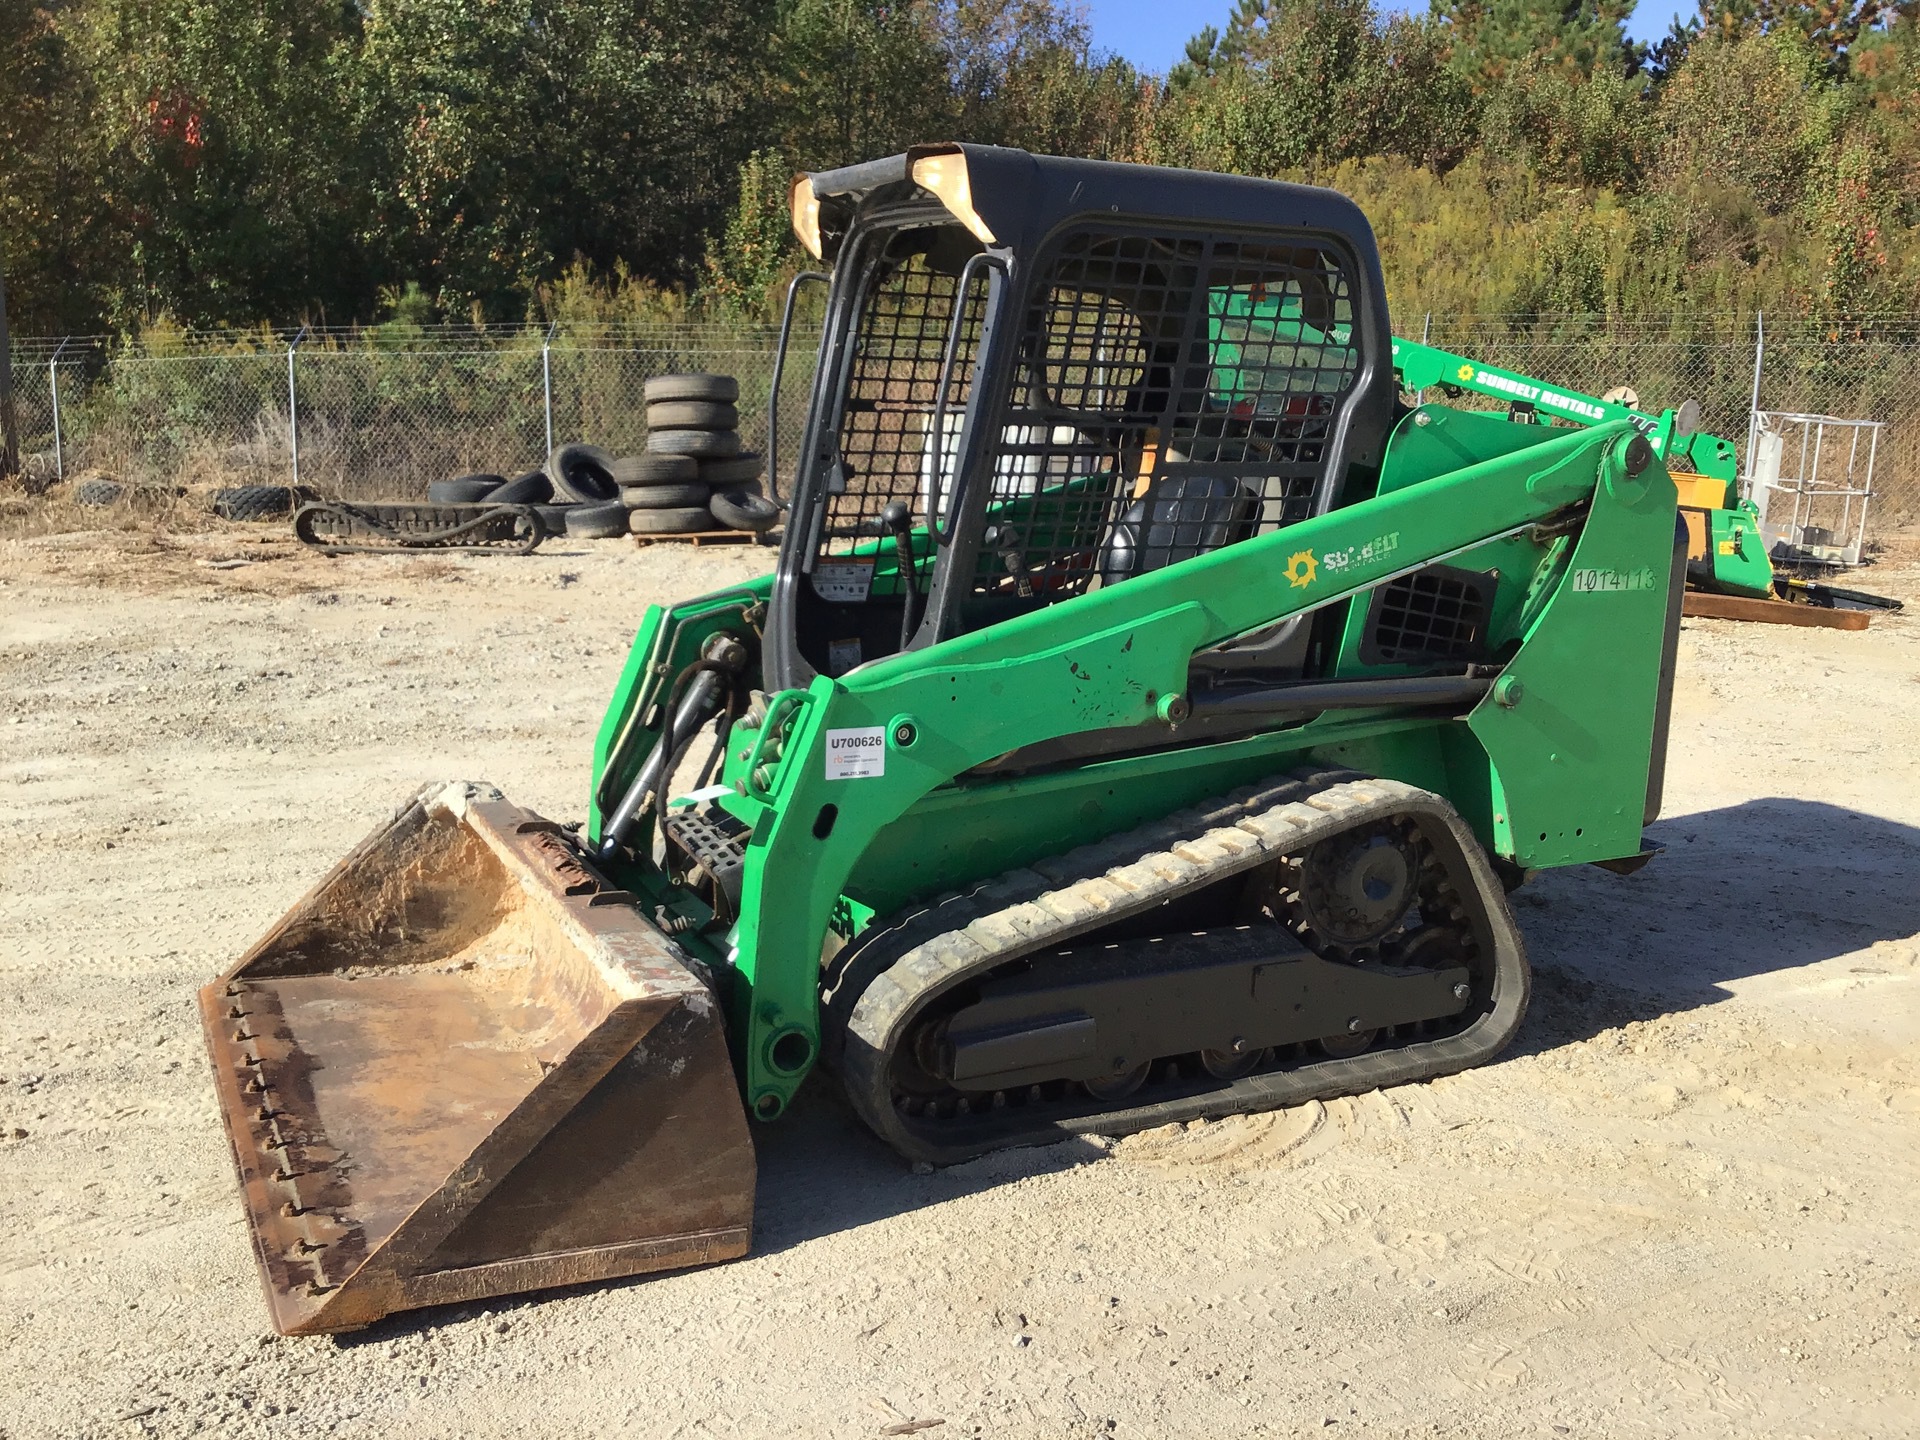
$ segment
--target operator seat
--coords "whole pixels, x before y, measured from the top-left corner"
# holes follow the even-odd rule
[[[1118,518],[1101,548],[1098,571],[1103,586],[1199,556],[1251,536],[1257,507],[1256,497],[1230,477],[1213,473],[1160,478]]]

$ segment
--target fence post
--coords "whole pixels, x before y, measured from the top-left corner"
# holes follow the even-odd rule
[[[550,357],[551,341],[557,329],[558,320],[551,322],[543,340],[542,359],[546,454],[551,457],[553,451],[553,414]]]
[[[71,341],[70,337],[63,337],[49,362],[49,379],[50,397],[56,465],[56,480],[64,482],[64,464],[62,428],[57,377],[57,367],[61,355]]]
[[[297,395],[295,379],[295,356],[299,346],[309,334],[309,327],[304,324],[289,345],[287,353],[287,378],[289,405],[289,433],[291,468],[291,484],[296,487],[300,484],[298,431],[297,424]]]
[[[20,470],[18,425],[12,377],[10,332],[8,323],[4,252],[0,252],[0,479],[14,474]]]
[[[1753,454],[1757,432],[1757,420],[1764,356],[1764,313],[1757,309],[1755,319],[1755,340],[1754,369],[1750,400],[1750,409],[1746,443],[1745,483],[1742,487],[1743,498],[1753,500]]]
[[[1429,343],[1431,324],[1431,311],[1424,313],[1421,340],[1423,347]],[[1416,407],[1424,404],[1424,388],[1415,391],[1415,401]]]

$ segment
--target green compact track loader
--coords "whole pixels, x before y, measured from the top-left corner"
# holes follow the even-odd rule
[[[784,539],[773,575],[645,613],[597,741],[583,826],[548,822],[476,783],[425,790],[374,833],[202,997],[217,1082],[277,1328],[290,1333],[354,1329],[394,1310],[721,1260],[748,1249],[755,1177],[750,1127],[777,1121],[816,1071],[901,1156],[940,1165],[996,1149],[1291,1105],[1450,1073],[1494,1057],[1520,1026],[1530,980],[1506,892],[1532,869],[1587,863],[1633,869],[1658,806],[1687,541],[1664,456],[1675,426],[1621,411],[1522,425],[1403,394],[1373,234],[1342,195],[1291,184],[943,144],[795,181],[795,232],[831,272],[800,276],[786,313],[824,315],[806,415],[774,416],[786,472]]]

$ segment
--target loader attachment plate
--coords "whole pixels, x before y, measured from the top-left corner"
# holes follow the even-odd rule
[[[427,790],[354,850],[229,973],[200,992],[218,1093],[276,1326],[284,1335],[357,1329],[393,1311],[720,1261],[749,1248],[755,1165],[716,998],[703,971],[579,858],[556,827],[479,785]]]

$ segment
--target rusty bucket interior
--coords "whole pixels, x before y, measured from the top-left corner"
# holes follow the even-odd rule
[[[725,1044],[723,1016],[706,976],[621,893],[584,866],[556,827],[481,786],[457,785],[424,792],[354,850],[229,973],[201,991],[201,1007],[221,1103],[276,1328],[285,1335],[355,1329],[394,1311],[718,1261],[746,1253],[750,1236],[755,1161]]]

